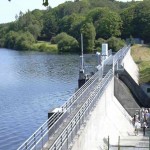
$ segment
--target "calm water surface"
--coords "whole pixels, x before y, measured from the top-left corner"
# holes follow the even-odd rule
[[[77,87],[79,67],[79,55],[53,55],[44,53],[34,52],[21,52],[5,49],[0,49],[0,150],[14,150],[18,148],[38,127],[45,122],[47,118],[47,114],[49,110],[60,106],[72,95]]]

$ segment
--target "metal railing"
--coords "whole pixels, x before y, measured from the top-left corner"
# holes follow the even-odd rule
[[[71,143],[71,142],[77,133],[80,128],[80,127],[86,119],[89,113],[98,100],[102,95],[109,82],[112,78],[113,77],[113,73],[111,69],[107,74],[102,80],[95,88],[95,89],[90,95],[88,99],[87,99],[79,110],[67,126],[59,136],[55,142],[52,145],[49,149],[52,150],[58,150],[62,148],[63,149],[68,149],[69,147],[69,143]]]
[[[95,87],[95,86],[98,82],[98,81],[102,79],[102,68],[92,76],[84,85],[73,94],[65,104],[60,107],[61,109],[57,112],[56,112],[47,120],[45,122],[35,133],[20,146],[17,150],[23,150],[34,149],[35,147],[39,148],[37,149],[42,148],[45,143],[48,139],[49,136],[52,135],[63,121],[71,112],[77,105],[79,103],[85,99],[86,98],[87,98],[90,93]]]
[[[101,66],[97,72],[79,89],[73,94],[65,104],[61,106],[59,111],[56,112],[47,120],[45,122],[37,131],[33,133],[33,135],[28,138],[17,150],[27,150],[38,149],[42,149],[45,144],[49,139],[50,136],[53,135],[66,118],[71,115],[72,111],[79,105],[77,104],[82,104],[82,106],[79,110],[74,116],[73,118],[66,128],[60,135],[54,143],[51,149],[56,149],[61,146],[66,146],[62,144],[66,142],[69,143],[77,132],[78,126],[80,126],[81,122],[83,123],[81,120],[86,117],[87,112],[89,112],[95,103],[102,94],[108,83],[112,77],[113,75],[113,68],[109,70],[109,72],[103,77],[103,72],[104,66]],[[113,58],[113,63],[117,63],[119,60],[125,56],[129,49],[129,47],[125,47],[116,53],[116,54]],[[67,148],[68,146],[70,144],[67,144]],[[112,67],[114,66],[113,64]]]
[[[114,56],[113,61],[114,65],[116,65],[118,61],[121,61],[125,56],[130,49],[130,45],[126,46],[125,46],[117,52]]]

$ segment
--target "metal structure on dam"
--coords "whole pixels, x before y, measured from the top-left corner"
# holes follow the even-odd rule
[[[39,129],[33,133],[33,135],[26,140],[17,150],[26,150],[43,149],[48,150],[46,149],[53,150],[67,150],[69,147],[72,141],[79,130],[81,126],[87,118],[89,114],[94,107],[100,99],[103,93],[107,87],[114,76],[115,72],[115,70],[122,69],[123,67],[121,63],[124,58],[129,50],[130,50],[130,45],[124,47],[117,52],[117,53],[113,55],[109,55],[107,59],[103,60],[102,64],[98,66],[97,67],[97,72],[87,80],[85,84],[80,88],[69,98],[67,102],[62,105],[58,110],[59,111],[53,112],[53,113],[49,119],[45,121],[43,125],[39,127]]]

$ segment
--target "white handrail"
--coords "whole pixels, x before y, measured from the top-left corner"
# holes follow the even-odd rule
[[[74,105],[76,105],[79,103],[84,102],[83,100],[87,99],[86,98],[89,99],[91,94],[90,94],[89,90],[91,90],[91,93],[97,89],[94,88],[99,88],[103,89],[105,85],[104,83],[105,83],[104,79],[107,81],[107,79],[111,73],[110,73],[113,69],[117,62],[123,59],[127,52],[129,51],[130,47],[131,46],[125,46],[116,53],[112,58],[112,56],[108,57],[110,58],[103,63],[107,65],[108,61],[110,66],[111,62],[112,62],[112,68],[108,72],[105,76],[103,80],[102,81],[103,76],[103,72],[105,65],[102,65],[96,73],[79,89],[69,98],[67,102],[60,107],[62,111],[58,111],[56,112],[47,120],[27,139],[17,150],[26,150],[31,149],[35,147],[42,141],[42,149],[44,142],[43,144],[44,137],[45,139],[47,135],[48,137],[48,133],[51,132],[53,133],[63,121],[68,116],[72,109],[74,109]],[[100,88],[99,85],[99,81],[102,80],[100,83],[101,83]],[[82,97],[87,97],[85,98],[83,99]]]

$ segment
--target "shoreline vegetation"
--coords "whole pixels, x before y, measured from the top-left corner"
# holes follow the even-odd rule
[[[8,23],[0,24],[0,47],[4,48],[8,48],[18,50],[27,50],[44,51],[54,53],[80,53],[81,42],[81,33],[83,36],[83,41],[84,53],[91,53],[95,51],[101,51],[101,44],[108,41],[109,48],[114,52],[120,49],[124,44],[126,39],[134,39],[136,38],[140,40],[144,41],[144,43],[150,43],[150,0],[137,1],[125,2],[121,2],[113,0],[80,0],[82,1],[76,0],[74,1],[68,1],[55,7],[56,8],[47,7],[47,10],[40,10],[36,9],[32,11],[29,10],[25,13],[21,12],[15,16],[15,21]]]
[[[47,10],[40,10],[36,9],[32,11],[29,10],[25,13],[21,12],[15,16],[16,20],[13,22],[2,24],[0,24],[0,48],[8,48],[23,51],[37,51],[62,54],[60,53],[73,53],[80,54],[81,50],[81,32],[83,36],[83,41],[84,53],[93,53],[96,51],[101,51],[101,44],[106,42],[108,45],[108,49],[112,49],[113,53],[117,51],[124,46],[126,39],[129,39],[132,44],[132,40],[137,39],[140,41],[144,41],[144,43],[150,43],[150,0],[137,1],[125,2],[121,2],[113,0],[77,0],[73,1],[68,1],[55,7],[56,8],[47,7]],[[140,83],[150,82],[150,50],[149,46],[145,45],[134,45],[132,48],[132,53],[136,63],[137,63],[140,71]]]
[[[141,45],[143,44],[135,44],[137,45],[133,45],[131,49],[131,54],[135,62],[138,66],[139,70],[139,82],[140,84],[145,83],[150,83],[150,45],[145,44]]]
[[[44,52],[53,53],[51,54],[56,53],[57,55],[58,51],[58,47],[57,44],[52,44],[49,42],[41,41],[39,41],[35,43],[31,46],[31,51],[35,51]]]

